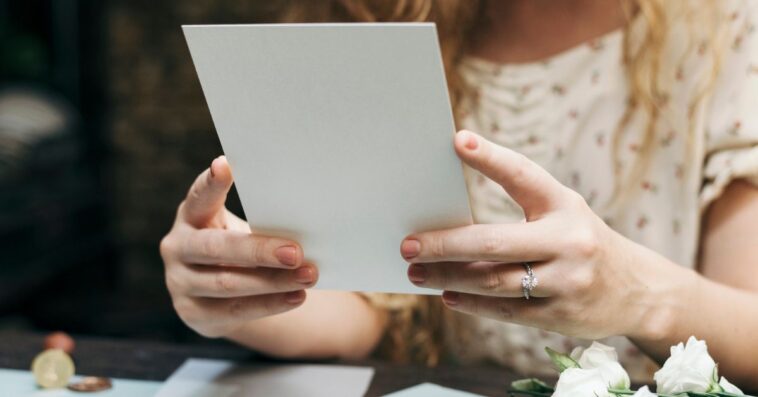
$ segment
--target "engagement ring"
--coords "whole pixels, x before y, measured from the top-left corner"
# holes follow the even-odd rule
[[[523,293],[525,299],[530,299],[530,294],[533,289],[538,285],[538,278],[535,276],[529,263],[523,263],[523,265],[527,273],[527,274],[522,277],[521,282]]]

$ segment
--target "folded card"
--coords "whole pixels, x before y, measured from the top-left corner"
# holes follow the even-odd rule
[[[256,365],[245,365],[225,360],[189,359],[166,380],[155,397],[238,397],[261,396],[292,397],[308,396],[313,397],[351,397],[365,395],[374,373],[373,368],[335,365],[306,365],[302,364]]]
[[[184,25],[184,33],[222,146],[231,166],[245,214],[254,233],[294,238],[302,244],[306,259],[318,265],[320,276],[316,288],[345,290],[408,293],[431,293],[410,283],[406,275],[407,265],[398,252],[402,238],[413,232],[471,224],[471,217],[461,164],[452,146],[454,126],[435,25],[424,23],[393,23],[383,24]]]

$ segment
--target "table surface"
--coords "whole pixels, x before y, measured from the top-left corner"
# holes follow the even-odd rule
[[[163,381],[188,358],[209,358],[234,360],[264,365],[281,365],[283,361],[276,361],[259,356],[244,348],[228,344],[221,344],[217,346],[185,345],[124,339],[100,338],[77,336],[74,354],[78,374],[130,379]],[[430,382],[452,388],[489,396],[506,396],[509,383],[519,376],[502,368],[486,366],[444,366],[433,368],[410,365],[400,365],[379,361],[368,360],[355,362],[328,362],[341,364],[373,367],[376,371],[366,396],[379,396],[426,382]],[[0,368],[29,370],[32,359],[42,350],[44,334],[0,332]]]

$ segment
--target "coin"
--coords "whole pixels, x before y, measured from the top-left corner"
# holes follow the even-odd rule
[[[109,378],[101,377],[96,377],[90,376],[82,378],[79,382],[70,383],[67,387],[70,390],[78,392],[96,392],[106,390],[112,388],[112,383]]]
[[[31,369],[35,379],[38,385],[43,388],[61,388],[65,386],[73,375],[75,371],[73,361],[69,355],[62,350],[58,349],[48,349],[37,355],[33,361]]]

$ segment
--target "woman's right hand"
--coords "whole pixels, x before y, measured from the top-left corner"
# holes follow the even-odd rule
[[[284,239],[254,235],[246,222],[227,210],[224,204],[233,180],[226,158],[222,156],[212,161],[211,166],[198,176],[185,199],[179,206],[175,222],[171,230],[161,241],[160,250],[165,266],[166,283],[178,315],[187,325],[200,334],[209,337],[224,337],[253,320],[294,309],[302,304],[306,297],[304,289],[311,287],[317,282],[318,274],[315,266],[303,263],[303,252],[298,243]]]

